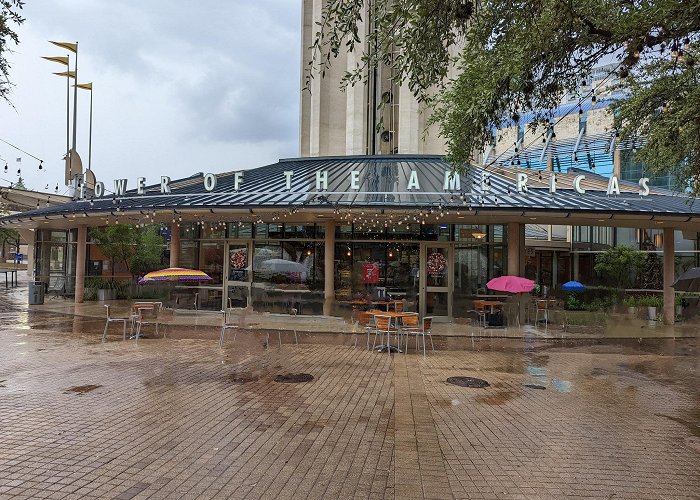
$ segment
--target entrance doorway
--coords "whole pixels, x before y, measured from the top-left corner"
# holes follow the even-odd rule
[[[431,316],[437,321],[450,321],[452,317],[453,275],[453,260],[452,256],[453,248],[449,243],[430,243],[421,243],[420,259],[421,263],[420,276],[420,304],[419,311],[422,316]]]
[[[229,241],[227,245],[225,269],[225,285],[224,302],[223,307],[226,308],[230,305],[234,307],[246,308],[251,302],[252,256],[252,242],[248,241]]]

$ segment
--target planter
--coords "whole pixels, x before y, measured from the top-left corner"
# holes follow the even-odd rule
[[[117,291],[114,289],[98,289],[97,292],[98,301],[102,302],[112,300],[116,300],[117,296]]]
[[[632,317],[636,317],[637,315],[637,307],[631,306],[627,308],[627,314]]]
[[[675,308],[675,313],[677,317],[681,317],[683,312],[683,306],[681,305],[677,305]]]
[[[657,308],[655,307],[647,307],[648,317],[649,321],[650,320],[656,321],[657,317]]]

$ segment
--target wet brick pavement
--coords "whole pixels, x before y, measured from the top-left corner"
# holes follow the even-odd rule
[[[0,459],[0,498],[507,498],[698,498],[700,491],[700,399],[697,340],[620,343],[558,343],[481,339],[461,350],[439,350],[424,357],[413,354],[390,356],[330,343],[264,348],[264,336],[247,332],[221,350],[214,340],[151,339],[135,343],[118,341],[117,326],[106,344],[99,343],[102,323],[71,329],[67,320],[11,308],[0,313]],[[449,376],[471,376],[488,380],[490,387],[483,389],[464,388],[444,383]],[[301,384],[276,383],[277,374],[311,373],[315,379]]]

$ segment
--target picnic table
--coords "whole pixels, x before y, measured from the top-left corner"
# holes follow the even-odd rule
[[[7,289],[10,285],[14,287],[18,286],[18,269],[0,269],[0,273],[5,273],[5,283]],[[10,275],[9,286],[8,285],[8,274]]]

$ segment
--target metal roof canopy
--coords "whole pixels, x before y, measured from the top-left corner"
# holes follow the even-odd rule
[[[566,174],[520,168],[474,166],[460,177],[461,189],[452,191],[444,189],[445,172],[453,168],[439,156],[388,155],[384,156],[352,156],[284,159],[274,164],[244,171],[239,191],[234,190],[235,172],[217,174],[217,187],[210,192],[205,191],[202,173],[170,182],[171,194],[160,194],[160,184],[149,185],[142,195],[131,189],[119,198],[109,195],[91,200],[80,200],[3,217],[0,222],[18,223],[23,227],[41,227],[45,222],[57,227],[74,227],[78,216],[83,224],[102,225],[108,216],[133,217],[142,223],[145,215],[155,213],[157,222],[170,222],[175,214],[184,220],[261,219],[269,223],[275,215],[288,214],[295,208],[306,208],[294,215],[294,220],[341,219],[333,212],[365,209],[375,212],[397,213],[441,207],[452,213],[440,222],[454,222],[465,217],[488,220],[482,223],[515,221],[575,225],[580,222],[595,225],[643,225],[653,227],[662,221],[673,222],[675,227],[700,228],[700,206],[694,197],[650,186],[650,196],[640,198],[638,184],[620,181],[620,195],[606,195],[608,178],[588,172],[579,172],[587,177],[581,184],[587,192],[580,195],[573,190],[573,179],[578,173]],[[516,192],[515,179],[517,173],[528,173],[529,193]],[[316,172],[327,171],[329,189],[316,191]],[[408,190],[410,171],[417,171],[421,189]],[[350,171],[359,171],[359,190],[350,189]],[[548,191],[550,175],[557,176],[557,190],[553,194]],[[286,171],[294,171],[290,191],[286,187]],[[488,179],[488,186],[482,186],[482,174]]]

